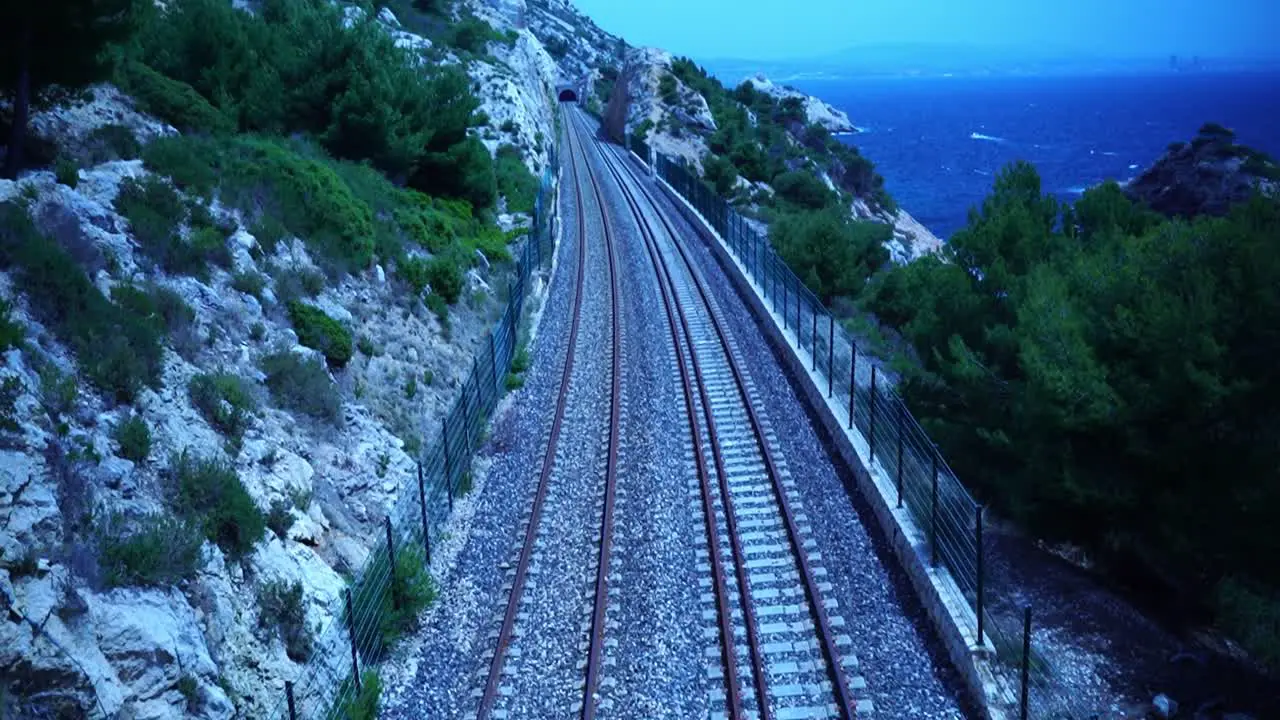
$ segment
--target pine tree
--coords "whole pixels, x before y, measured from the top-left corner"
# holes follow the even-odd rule
[[[108,70],[107,49],[109,44],[125,38],[134,26],[136,0],[67,0],[19,1],[9,0],[0,4],[0,92],[12,102],[12,120],[3,177],[14,178],[21,167],[22,153],[31,108],[55,99],[57,93],[78,88],[105,77]]]

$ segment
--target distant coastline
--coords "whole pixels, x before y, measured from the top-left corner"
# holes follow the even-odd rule
[[[934,233],[945,239],[965,225],[970,207],[980,207],[996,175],[1007,163],[1024,158],[1036,165],[1046,192],[1073,203],[1085,189],[1110,179],[1123,184],[1162,155],[1169,143],[1194,135],[1199,125],[1211,120],[1236,129],[1241,142],[1280,157],[1280,129],[1272,120],[1280,114],[1280,71],[1270,73],[1169,73],[1074,77],[987,77],[887,79],[806,79],[791,83],[844,111],[862,132],[840,137],[874,161],[894,199]]]

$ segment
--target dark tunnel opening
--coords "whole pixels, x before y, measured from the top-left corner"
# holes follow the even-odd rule
[[[576,92],[571,89],[562,89],[559,94],[559,102],[577,102],[578,98]]]

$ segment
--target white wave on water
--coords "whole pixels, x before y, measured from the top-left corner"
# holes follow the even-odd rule
[[[1140,166],[1137,164],[1130,164],[1127,169],[1134,170],[1136,169]]]
[[[990,176],[991,174],[990,172],[979,169],[974,169],[973,172],[978,175],[985,176]]]
[[[1101,154],[1105,156],[1116,156],[1117,154],[1116,152],[1104,151]]]
[[[971,132],[970,139],[1001,143],[1007,142],[1007,139],[975,132]]]

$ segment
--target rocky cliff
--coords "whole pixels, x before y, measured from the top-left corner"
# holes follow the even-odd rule
[[[1201,215],[1224,216],[1232,205],[1245,201],[1256,191],[1274,194],[1280,189],[1280,166],[1264,154],[1236,143],[1233,132],[1213,124],[1206,124],[1190,143],[1178,142],[1170,145],[1167,152],[1124,189],[1130,198],[1144,203],[1164,215],[1191,218]]]
[[[324,272],[308,237],[265,238],[240,211],[215,199],[204,208],[209,226],[226,233],[225,262],[191,276],[157,268],[122,209],[122,187],[153,177],[140,160],[101,158],[104,127],[144,145],[178,130],[137,110],[134,100],[110,85],[97,85],[81,100],[36,115],[32,129],[64,156],[81,159],[79,169],[26,172],[15,181],[0,181],[0,204],[22,205],[38,231],[85,270],[97,296],[118,299],[127,290],[165,301],[167,330],[155,382],[126,405],[87,378],[91,348],[73,348],[29,283],[59,281],[0,271],[0,383],[0,717],[262,718],[281,701],[285,679],[295,679],[308,652],[324,651],[277,632],[263,597],[277,587],[301,587],[299,632],[308,639],[333,622],[335,603],[380,536],[383,519],[402,486],[416,479],[414,454],[423,437],[435,437],[500,302],[489,288],[507,281],[487,264],[466,274],[460,300],[446,316],[432,312],[382,264],[342,273]],[[175,583],[133,582],[108,575],[104,549],[129,519],[170,517],[183,452],[233,472],[270,529],[235,557],[217,543],[203,542],[194,574]],[[491,123],[473,130],[490,150],[513,144],[535,174],[545,168],[555,135],[553,92],[557,70],[538,38],[523,27],[527,10],[519,0],[471,1],[454,9],[469,9],[513,41],[492,43],[482,58],[447,52],[441,62],[465,65]],[[298,296],[349,331],[358,349],[341,367],[326,362],[313,339],[300,338],[285,296]],[[325,418],[278,401],[262,362],[269,353],[323,370],[296,400],[328,403]],[[433,45],[384,9],[377,20],[400,46],[424,53]],[[0,245],[13,252],[20,227],[0,219]],[[193,387],[237,388],[210,400]],[[517,214],[501,214],[504,229],[522,221]],[[146,428],[145,446],[129,431]],[[196,197],[178,194],[196,212]]]
[[[720,127],[713,106],[724,99],[745,110],[754,128],[762,119],[716,80],[707,78],[691,63],[661,49],[630,47],[624,39],[605,32],[567,0],[529,0],[529,28],[551,49],[565,83],[584,88],[583,104],[599,113],[617,80],[626,81],[630,100],[627,133],[643,138],[656,152],[683,161],[702,174],[707,157],[730,155],[723,149],[712,148]],[[762,76],[753,76],[742,84],[779,106],[796,108],[794,121],[786,123],[784,146],[764,148],[766,154],[787,156],[786,170],[802,170],[818,177],[827,187],[851,193],[848,206],[851,217],[893,225],[894,233],[887,246],[895,261],[906,262],[937,250],[943,242],[904,210],[883,202],[883,196],[864,181],[869,171],[853,167],[827,143],[831,135],[857,133],[857,128],[847,115],[819,99],[774,83]],[[743,202],[735,204],[749,215],[757,214],[760,205],[750,198],[771,198],[775,191],[766,178],[738,178],[737,189]],[[821,129],[827,136],[815,139],[811,128]]]

